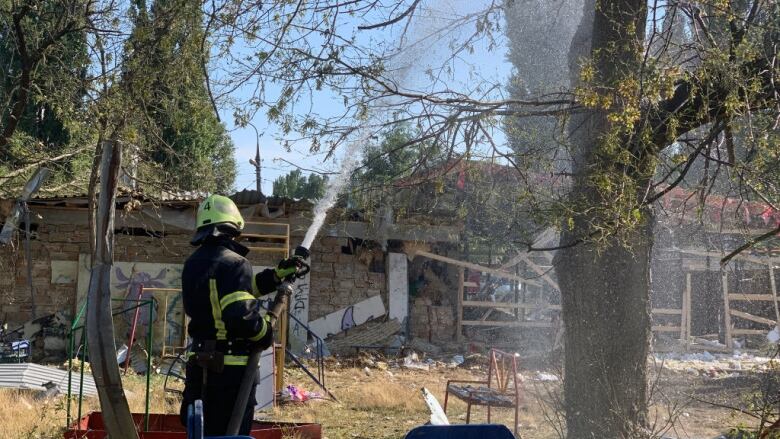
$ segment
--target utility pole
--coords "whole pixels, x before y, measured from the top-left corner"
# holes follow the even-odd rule
[[[261,165],[261,161],[259,144],[259,140],[261,135],[258,132],[256,127],[251,122],[247,123],[255,130],[256,136],[256,154],[255,158],[249,160],[249,163],[255,166],[256,176],[256,189],[258,193],[258,196],[262,197],[262,192]]]

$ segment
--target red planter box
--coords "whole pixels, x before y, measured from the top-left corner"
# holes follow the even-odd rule
[[[321,425],[312,423],[288,423],[282,422],[276,423],[255,421],[250,436],[256,439],[280,439],[292,436],[304,439],[321,439]],[[181,425],[178,414],[149,414],[149,431],[143,432],[144,414],[133,414],[133,418],[136,424],[141,439],[187,439],[186,429]],[[64,434],[64,439],[103,439],[107,437],[101,412],[92,412],[85,415],[73,424]]]

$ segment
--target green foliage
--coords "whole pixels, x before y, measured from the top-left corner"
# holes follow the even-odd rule
[[[436,196],[441,192],[434,183],[428,180],[428,173],[436,172],[443,162],[439,146],[431,142],[416,142],[418,134],[405,124],[392,126],[381,134],[379,140],[366,146],[361,164],[352,176],[351,184],[350,205],[370,215],[383,204],[392,204],[398,214],[409,213],[413,211],[423,212],[429,209]],[[425,182],[425,185],[419,185],[419,180]]]
[[[328,177],[312,173],[307,177],[303,176],[301,170],[296,169],[274,180],[273,185],[273,195],[288,198],[313,200],[321,198],[324,194]]]
[[[83,18],[78,15],[87,2],[74,2],[50,1],[41,3],[27,9],[22,5],[0,8],[0,101],[7,104],[0,111],[0,130],[4,130],[13,114],[25,70],[29,71],[30,87],[15,129],[8,141],[7,148],[0,156],[0,163],[13,170],[49,157],[57,156],[84,145],[92,135],[86,121],[87,70],[90,62],[88,52],[86,31],[79,30]],[[79,169],[69,160],[50,166],[56,171],[50,182],[70,180],[79,177]],[[15,14],[21,17],[19,28],[23,36],[23,41],[19,40],[12,22]]]
[[[232,143],[224,127],[214,113],[204,81],[202,70],[202,54],[209,46],[203,47],[202,11],[197,3],[180,0],[156,0],[148,12],[143,2],[138,2],[133,10],[134,30],[126,44],[123,77],[123,88],[129,100],[139,112],[131,121],[127,129],[127,136],[136,144],[143,159],[140,172],[144,179],[159,182],[171,188],[225,193],[231,191],[235,177],[235,162]]]

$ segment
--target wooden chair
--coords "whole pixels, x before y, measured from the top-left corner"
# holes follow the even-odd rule
[[[487,423],[491,422],[491,407],[514,408],[514,434],[518,435],[520,393],[517,368],[517,356],[492,348],[489,355],[489,366],[486,380],[448,380],[445,389],[444,411],[446,412],[450,393],[467,404],[466,424],[470,423],[471,405],[487,406]]]

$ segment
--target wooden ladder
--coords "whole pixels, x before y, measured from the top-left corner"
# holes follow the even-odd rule
[[[238,239],[252,252],[265,253],[277,255],[279,259],[288,259],[290,252],[290,227],[288,223],[278,223],[263,221],[262,217],[252,216],[245,223],[244,230]],[[288,315],[285,311],[280,317],[278,323],[278,335],[276,349],[274,350],[276,367],[275,386],[276,392],[280,392],[284,386],[283,377],[285,358],[285,352],[288,336]],[[248,242],[245,240],[254,240]]]

